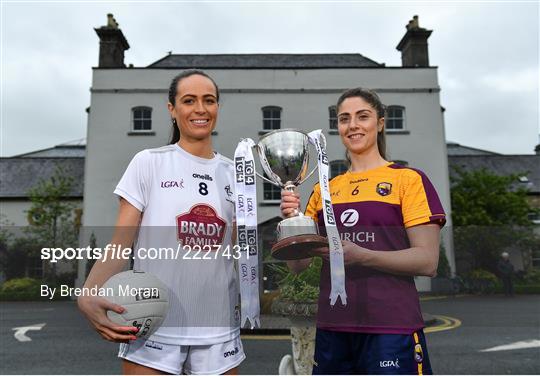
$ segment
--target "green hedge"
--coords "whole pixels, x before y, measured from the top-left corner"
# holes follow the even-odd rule
[[[470,272],[467,277],[468,281],[469,288],[472,293],[481,294],[489,294],[495,292],[498,281],[497,277],[492,273],[488,271],[481,269],[475,269]]]
[[[38,300],[43,301],[50,301],[49,297],[41,297],[40,291],[41,281],[30,278],[15,278],[4,282],[0,288],[0,301],[34,301]],[[58,292],[53,300],[69,300],[69,297],[62,297]]]
[[[322,265],[322,259],[318,257],[315,257],[307,269],[296,275],[289,271],[287,267],[275,264],[271,266],[274,273],[278,276],[279,282],[280,298],[287,301],[307,303],[308,302],[317,302],[319,295],[319,289],[320,273]]]
[[[0,300],[4,301],[11,300],[19,301],[22,300],[35,300],[40,298],[40,281],[30,278],[15,278],[5,282],[0,289]]]
[[[500,294],[504,293],[502,281],[489,271],[477,269],[470,272],[465,277],[457,277],[461,283],[460,287],[460,291],[475,294],[488,294],[495,293]],[[522,276],[516,276],[514,279],[514,290],[515,294],[540,294],[540,272],[533,270]]]
[[[540,294],[540,284],[535,284],[537,285],[515,285],[514,288],[516,294]]]
[[[531,284],[526,284],[516,283],[514,280],[514,293],[517,294],[540,294],[540,285],[539,283]],[[504,293],[504,289],[502,284],[499,280],[495,288],[495,293],[503,294]]]
[[[540,269],[532,269],[522,276],[522,280],[520,284],[529,285],[540,285]]]

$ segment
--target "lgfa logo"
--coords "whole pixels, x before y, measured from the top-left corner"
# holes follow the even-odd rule
[[[400,368],[399,363],[399,359],[394,360],[396,361],[392,360],[380,361],[380,367],[383,368],[391,367]]]
[[[163,188],[184,188],[184,183],[183,178],[182,180],[176,181],[162,181],[160,185],[162,189]]]

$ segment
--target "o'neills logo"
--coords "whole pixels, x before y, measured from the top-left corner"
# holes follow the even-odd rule
[[[194,173],[193,176],[192,174],[193,178],[195,178],[209,181],[213,181],[213,178],[208,174],[201,175],[201,174]]]
[[[189,212],[180,215],[176,217],[177,229],[177,237],[180,244],[193,246],[196,245],[202,246],[207,245],[217,245],[222,244],[224,238],[224,234],[226,230],[226,222],[216,214],[215,209],[208,205],[204,204],[197,204],[191,208]]]

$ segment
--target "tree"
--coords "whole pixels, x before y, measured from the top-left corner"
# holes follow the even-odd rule
[[[451,197],[452,201],[452,216],[454,227],[454,238],[457,257],[468,262],[470,267],[474,269],[480,268],[496,272],[496,264],[501,252],[511,247],[519,249],[524,253],[528,252],[538,241],[534,234],[531,222],[528,219],[528,215],[532,210],[527,201],[527,191],[521,188],[513,188],[521,174],[504,176],[496,175],[484,169],[472,171],[465,171],[456,167],[457,178],[452,179]]]
[[[7,242],[0,240],[0,269],[4,274],[6,280],[28,276],[34,277],[34,275],[29,274],[29,264],[36,260],[39,256],[39,248],[31,239],[19,237]]]
[[[439,250],[439,259],[437,271],[437,277],[446,278],[450,278],[451,276],[451,270],[446,254],[445,248],[442,242],[441,242]]]
[[[78,236],[78,227],[74,221],[73,214],[74,205],[66,200],[72,190],[73,184],[73,179],[66,170],[58,166],[53,175],[48,180],[42,179],[33,187],[28,192],[29,197],[31,204],[28,214],[30,225],[27,232],[36,243],[43,247],[58,247],[73,246],[77,240]],[[55,263],[44,263],[44,276],[47,281],[54,282],[56,277]]]

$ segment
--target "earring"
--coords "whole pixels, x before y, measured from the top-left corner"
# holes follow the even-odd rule
[[[175,118],[170,119],[172,120],[173,127],[174,125],[176,127],[177,126],[177,122]]]

